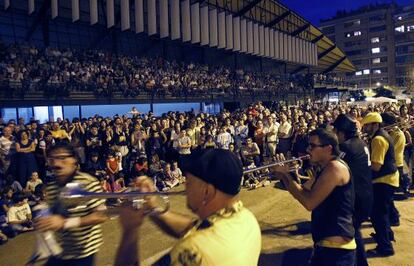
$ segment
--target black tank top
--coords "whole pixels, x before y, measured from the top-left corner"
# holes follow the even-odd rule
[[[312,236],[314,243],[316,243],[328,237],[335,236],[340,236],[352,239],[355,233],[353,225],[354,203],[354,189],[351,177],[347,184],[340,186],[336,186],[334,189],[324,201],[312,211],[311,220]],[[339,159],[335,159],[346,165],[351,176],[351,173],[346,163]],[[323,172],[317,174],[314,184],[315,185],[321,173]]]
[[[394,147],[392,139],[386,131],[382,129],[379,129],[375,134],[373,138],[377,136],[381,136],[386,139],[389,145],[388,149],[385,154],[384,163],[381,167],[379,171],[372,171],[372,175],[373,179],[376,179],[396,172],[397,170],[395,159]]]

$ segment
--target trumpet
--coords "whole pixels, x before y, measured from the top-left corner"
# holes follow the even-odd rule
[[[293,171],[297,169],[298,168],[302,167],[303,163],[304,160],[308,160],[310,159],[310,155],[303,155],[305,156],[295,157],[294,157],[291,159],[286,160],[278,162],[270,163],[269,164],[258,167],[252,168],[253,169],[248,169],[243,171],[243,175],[249,174],[255,172],[267,169],[280,165],[286,164],[290,165],[290,170]]]
[[[393,132],[397,128],[401,130],[407,130],[413,127],[414,127],[414,120],[410,120],[412,121],[400,121],[396,123],[388,125],[382,126],[381,128],[389,133]],[[369,138],[369,134],[367,133],[361,133],[360,136],[363,139],[367,139]]]
[[[184,192],[142,192],[131,190],[124,192],[115,193],[113,192],[90,192],[83,189],[82,184],[76,183],[68,183],[59,195],[59,197],[69,209],[80,209],[85,208],[88,201],[94,199],[125,199],[132,202],[132,207],[136,209],[146,208],[150,200],[154,207],[147,213],[162,214],[169,210],[170,205],[169,196],[176,195],[182,195]]]

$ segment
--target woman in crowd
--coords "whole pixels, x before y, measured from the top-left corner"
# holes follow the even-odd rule
[[[37,172],[38,169],[34,153],[36,146],[34,141],[29,138],[29,133],[25,130],[21,130],[18,134],[16,145],[16,149],[17,155],[16,159],[17,161],[17,177],[21,185],[22,184],[26,184],[28,179],[33,172]]]

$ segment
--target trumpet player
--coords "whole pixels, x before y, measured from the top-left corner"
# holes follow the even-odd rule
[[[310,262],[311,266],[355,265],[355,254],[356,244],[354,238],[353,214],[354,210],[354,190],[352,181],[350,171],[346,163],[339,159],[340,152],[336,135],[330,130],[319,128],[309,133],[309,141],[308,152],[310,156],[310,162],[320,167],[321,170],[312,178],[302,185],[296,181],[291,176],[290,170],[288,165],[283,165],[277,166],[272,169],[276,175],[280,176],[286,187],[291,194],[296,199],[308,210],[312,212],[311,219],[311,231],[314,244],[314,250]],[[281,153],[276,159],[283,161],[285,157]]]
[[[101,186],[96,178],[84,173],[78,171],[78,161],[75,149],[67,144],[62,143],[53,147],[48,151],[47,160],[49,166],[53,172],[55,180],[47,185],[46,196],[52,215],[38,219],[35,225],[36,229],[42,231],[54,231],[60,240],[60,244],[63,251],[59,257],[50,257],[46,264],[47,266],[62,265],[80,265],[85,266],[94,265],[94,258],[102,243],[102,233],[100,225],[108,218],[100,211],[105,209],[104,201],[99,199],[94,199],[85,203],[85,207],[81,208],[68,208],[59,198],[60,191],[64,188],[67,183],[72,182],[82,183],[87,191],[94,192],[102,192]]]
[[[210,149],[192,154],[188,159],[189,163],[183,164],[183,171],[186,176],[186,188],[187,206],[199,218],[195,220],[189,217],[169,211],[162,214],[152,215],[151,219],[167,233],[180,238],[169,254],[159,260],[159,265],[220,265],[224,266],[243,265],[257,265],[261,247],[261,232],[257,221],[253,214],[245,208],[238,197],[242,176],[242,166],[240,160],[228,150]],[[121,243],[118,250],[115,265],[120,266],[139,265],[137,247],[139,235],[138,229],[144,217],[143,212],[124,208],[121,213],[120,220],[123,233]],[[155,191],[154,183],[143,175],[137,183],[142,192]],[[152,200],[148,200],[150,207]]]

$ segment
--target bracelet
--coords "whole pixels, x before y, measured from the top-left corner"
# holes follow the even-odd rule
[[[81,218],[79,217],[75,217],[73,218],[69,218],[65,219],[65,220],[64,224],[63,229],[69,229],[79,227],[81,224]]]

